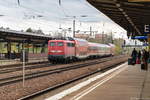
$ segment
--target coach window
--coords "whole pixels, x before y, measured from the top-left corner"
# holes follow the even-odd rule
[[[58,45],[59,46],[63,46],[63,42],[58,42],[57,46]]]
[[[55,46],[55,42],[50,42],[50,46]]]

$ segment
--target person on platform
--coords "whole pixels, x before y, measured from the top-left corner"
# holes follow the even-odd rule
[[[132,59],[132,63],[135,64],[136,63],[137,53],[136,49],[134,48],[131,55]]]
[[[141,60],[141,51],[139,49],[138,55],[138,59]]]
[[[147,52],[144,48],[142,51],[142,60],[144,65],[144,69],[147,70],[148,68],[148,64],[149,52]]]
[[[141,62],[141,51],[139,50],[138,54],[137,52],[136,64],[140,64]]]

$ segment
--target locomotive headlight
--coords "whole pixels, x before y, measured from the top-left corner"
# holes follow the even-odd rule
[[[58,53],[63,52],[61,50],[57,50]]]
[[[55,53],[59,53],[63,51],[59,50],[51,50],[50,52]]]
[[[51,50],[51,52],[54,52],[52,53],[57,52],[55,50]]]

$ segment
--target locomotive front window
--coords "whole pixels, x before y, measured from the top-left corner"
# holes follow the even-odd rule
[[[74,46],[75,48],[75,44],[73,43],[71,43],[73,48]]]
[[[50,46],[55,46],[55,42],[50,42]]]
[[[75,44],[73,43],[67,43],[67,46],[70,47],[75,47]]]
[[[58,42],[57,46],[63,46],[63,42]]]

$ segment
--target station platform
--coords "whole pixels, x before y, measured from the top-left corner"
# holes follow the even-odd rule
[[[112,78],[104,82],[99,82],[99,86],[98,83],[98,82],[92,86],[93,88],[86,89],[83,91],[76,94],[77,95],[69,98],[73,98],[70,100],[150,100],[150,66],[149,69],[147,71],[143,70],[141,70],[140,65],[127,65],[127,62],[125,66],[124,65],[124,70],[123,70],[118,74],[116,75],[112,74],[110,75]],[[113,77],[112,77],[113,75],[115,76]],[[101,79],[100,81],[102,81]]]
[[[0,60],[0,67],[3,66],[17,65],[21,64],[23,63],[19,60],[21,59],[15,59],[11,60],[7,59],[9,60]],[[47,57],[42,57],[44,58],[32,58],[28,60],[29,61],[25,63],[27,64],[34,63],[38,62],[36,63],[40,62],[44,62],[48,61]]]
[[[87,100],[150,100],[150,66],[149,64],[148,70],[141,70],[140,64],[132,65],[128,65],[127,62],[117,67],[103,73],[101,73],[89,79],[71,87],[46,99],[45,100]]]

